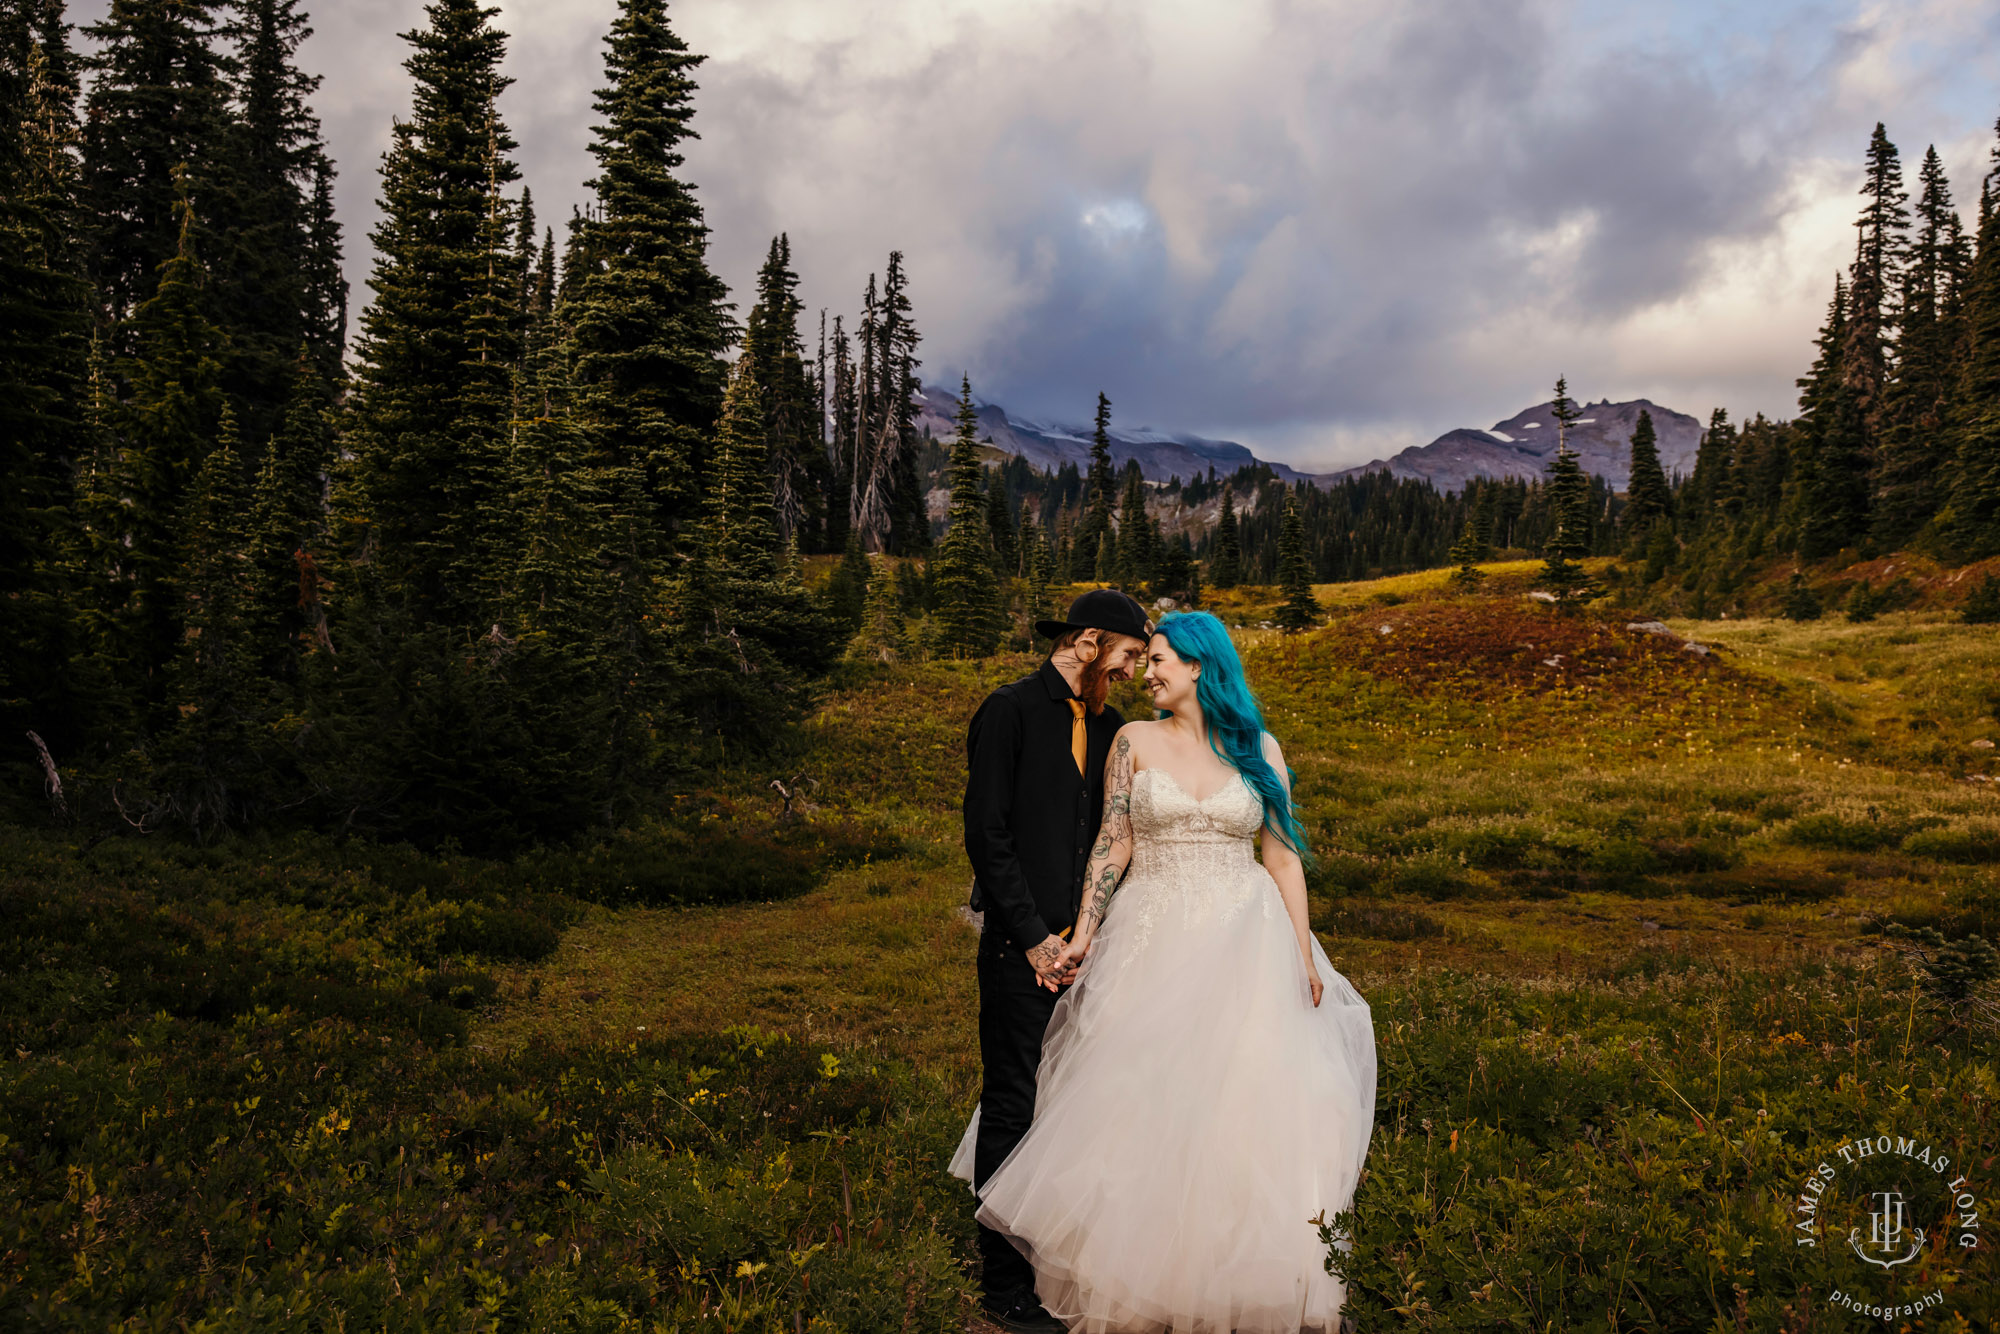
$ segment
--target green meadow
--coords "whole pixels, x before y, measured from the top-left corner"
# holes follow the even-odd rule
[[[778,752],[701,778],[616,839],[499,862],[300,836],[195,845],[7,830],[0,951],[0,1324],[27,1329],[964,1330],[972,1318],[971,1195],[943,1169],[977,1094],[976,1004],[958,822],[964,723],[986,690],[1034,666],[1024,654],[977,662],[847,665]],[[1318,589],[1330,622],[1303,637],[1262,630],[1270,589],[1221,594],[1316,842],[1312,920],[1334,962],[1371,1001],[1381,1062],[1376,1136],[1352,1216],[1320,1220],[1361,1330],[1807,1330],[1884,1324],[1832,1304],[1834,1292],[1942,1303],[1893,1327],[1974,1330],[2000,1322],[1992,1238],[2000,1118],[1993,950],[2000,933],[2000,635],[1920,604],[1867,621],[1673,621],[1661,635],[1607,615],[1563,617],[1527,598],[1525,562],[1460,595],[1437,573]],[[1890,1154],[1849,1165],[1837,1149],[1881,1134],[1927,1149],[1908,1207],[1926,1241],[1898,1268],[1863,1265],[1848,1243]],[[1842,1174],[1808,1234],[1795,1207],[1810,1173],[1829,1158]]]

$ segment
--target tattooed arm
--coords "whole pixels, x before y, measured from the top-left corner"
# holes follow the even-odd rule
[[[1105,916],[1113,893],[1130,864],[1133,850],[1133,833],[1130,810],[1134,773],[1133,737],[1139,724],[1128,724],[1117,733],[1106,767],[1104,805],[1100,829],[1086,869],[1082,913],[1067,953],[1071,962],[1079,961],[1087,954],[1092,938]]]

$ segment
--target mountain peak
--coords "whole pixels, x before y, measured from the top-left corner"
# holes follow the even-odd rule
[[[1218,476],[1261,463],[1286,482],[1312,481],[1322,485],[1371,472],[1429,481],[1441,491],[1459,491],[1473,478],[1541,478],[1557,447],[1551,400],[1539,403],[1483,429],[1457,427],[1426,445],[1407,448],[1390,457],[1332,473],[1305,473],[1289,465],[1260,459],[1241,443],[1149,428],[1110,428],[1112,463],[1117,469],[1136,459],[1146,479],[1161,483],[1176,475],[1187,481],[1213,467]],[[1606,399],[1584,404],[1569,437],[1585,471],[1605,477],[1620,490],[1629,481],[1629,442],[1641,409],[1652,415],[1662,464],[1669,474],[1691,472],[1703,428],[1697,419],[1642,398],[1618,403]],[[1054,472],[1069,463],[1088,470],[1090,426],[1013,417],[1000,404],[974,400],[981,438],[1007,454],[1021,456],[1037,468]],[[918,430],[928,427],[935,439],[948,439],[956,429],[957,397],[941,387],[925,387],[919,394]]]

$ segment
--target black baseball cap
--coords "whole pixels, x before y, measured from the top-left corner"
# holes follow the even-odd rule
[[[1114,589],[1096,589],[1084,593],[1072,602],[1066,620],[1041,620],[1036,623],[1037,633],[1054,639],[1072,630],[1095,629],[1111,632],[1142,640],[1149,638],[1152,626],[1142,606],[1129,595]]]

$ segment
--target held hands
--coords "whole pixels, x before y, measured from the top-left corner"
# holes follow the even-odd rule
[[[1037,983],[1053,992],[1074,982],[1079,965],[1089,950],[1089,942],[1065,942],[1060,935],[1051,934],[1040,944],[1026,951],[1026,956],[1037,975]]]

